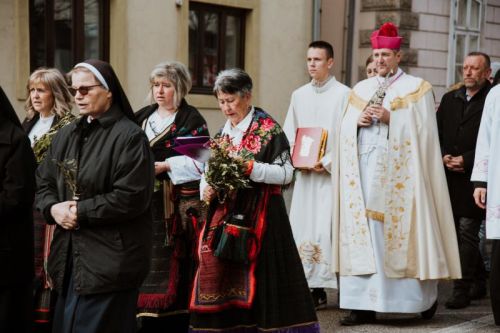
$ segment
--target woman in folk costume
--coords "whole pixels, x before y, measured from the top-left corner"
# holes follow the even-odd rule
[[[500,181],[500,176],[498,164],[498,158],[500,155],[500,86],[497,85],[489,91],[485,103],[476,148],[474,166],[471,178],[475,185],[474,198],[476,205],[486,210],[486,237],[493,240],[493,245],[491,259],[490,292],[491,302],[494,316],[495,324],[500,326],[500,289],[499,285],[500,273],[500,191],[499,187]]]
[[[432,318],[437,306],[437,279],[461,278],[460,266],[455,229],[440,152],[432,87],[428,82],[404,73],[398,66],[401,56],[399,49],[402,41],[395,26],[391,23],[387,23],[372,33],[371,39],[378,75],[360,82],[354,87],[341,123],[339,143],[335,158],[337,171],[333,173],[334,188],[338,189],[334,203],[334,261],[332,265],[340,274],[340,307],[352,310],[350,314],[340,322],[344,325],[352,325],[374,322],[376,312],[421,313],[424,318]]]
[[[27,91],[27,97],[25,105],[27,116],[22,125],[29,137],[37,162],[41,163],[51,143],[52,139],[60,128],[72,121],[75,117],[71,113],[73,100],[63,76],[57,69],[47,68],[41,68],[34,71],[30,76],[26,87]],[[35,309],[34,319],[36,331],[51,331],[51,324],[55,302],[55,294],[51,289],[51,282],[46,270],[50,246],[55,226],[46,224],[42,214],[34,209],[35,259]]]
[[[217,192],[204,178],[219,171],[210,169],[210,162],[200,186],[204,200],[210,202],[206,223],[201,233],[198,244],[198,266],[191,297],[190,309],[191,313],[190,332],[292,332],[299,333],[320,332],[311,297],[293,237],[281,191],[282,186],[289,184],[293,176],[288,140],[278,123],[263,110],[252,105],[252,81],[248,74],[238,68],[220,72],[213,88],[221,110],[227,119],[222,131],[215,137],[216,142],[230,142],[229,150],[244,161],[246,172],[242,177],[248,177],[250,186],[223,194]],[[219,164],[221,170],[226,166]]]
[[[176,152],[173,148],[177,146],[176,138],[181,137],[208,136],[206,121],[196,108],[189,105],[184,98],[191,88],[191,79],[187,68],[179,62],[165,62],[157,65],[150,74],[151,96],[155,103],[142,109],[136,113],[137,121],[148,137],[155,159],[156,182],[152,205],[153,215],[153,257],[151,269],[140,291],[138,303],[138,316],[140,320],[141,332],[156,332],[163,329],[178,332],[187,332],[189,320],[187,308],[189,295],[195,268],[194,253],[198,223],[202,219],[204,210],[199,193],[199,182],[203,168],[203,164]]]
[[[33,204],[36,184],[35,179],[36,162],[28,139],[14,110],[2,88],[0,86],[0,250],[0,261],[2,265],[2,273],[0,277],[0,332],[19,332],[25,333],[32,332],[33,282],[34,271],[33,258]]]

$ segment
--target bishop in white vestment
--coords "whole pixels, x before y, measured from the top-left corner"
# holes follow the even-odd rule
[[[375,312],[421,313],[424,318],[432,317],[436,308],[438,279],[459,278],[461,274],[458,250],[452,213],[441,156],[436,123],[434,99],[431,85],[422,79],[404,73],[398,66],[401,55],[399,51],[402,38],[398,36],[397,29],[392,23],[387,23],[372,34],[372,49],[379,75],[358,83],[350,94],[348,106],[341,122],[339,143],[333,159],[332,174],[335,189],[339,189],[334,197],[332,268],[340,274],[340,307],[355,310],[340,322],[345,325],[362,324],[375,321]]]
[[[322,42],[312,42],[308,51],[307,62],[312,81],[293,92],[289,109],[284,125],[284,130],[292,148],[300,148],[294,147],[297,128],[320,127],[327,130],[328,136],[325,155],[318,164],[319,168],[295,172],[296,176],[290,214],[290,219],[294,238],[298,248],[308,283],[310,288],[337,288],[336,275],[330,266],[331,260],[331,242],[332,210],[331,204],[333,192],[330,171],[333,142],[339,117],[346,107],[350,89],[337,81],[334,77],[329,75],[329,70],[333,62],[333,53],[330,57],[328,51],[323,46],[328,48],[329,44]],[[326,301],[326,294],[322,291],[323,296],[319,302]]]

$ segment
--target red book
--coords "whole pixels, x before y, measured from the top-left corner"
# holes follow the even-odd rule
[[[323,156],[325,152],[327,136],[327,130],[319,127],[310,127],[306,128],[298,128],[296,134],[295,143],[292,156],[292,162],[294,167],[300,169],[311,169]]]

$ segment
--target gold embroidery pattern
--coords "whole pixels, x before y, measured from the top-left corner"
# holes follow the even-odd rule
[[[208,301],[212,302],[215,301],[229,297],[245,297],[247,293],[244,289],[231,288],[223,293],[217,294],[204,294],[200,293],[199,297],[201,301]]]
[[[372,210],[366,209],[366,214],[367,218],[369,218],[380,222],[384,222],[384,213]]]
[[[407,246],[411,219],[411,207],[413,200],[413,181],[412,158],[412,148],[410,138],[392,138],[389,144],[390,153],[389,154],[390,158],[389,183],[387,197],[387,216],[385,225],[386,237],[386,251],[397,251],[403,249]]]
[[[298,251],[302,262],[308,264],[319,264],[324,263],[323,256],[321,248],[319,244],[313,244],[312,242],[308,241],[304,242],[299,246]]]
[[[350,137],[344,136],[340,139],[344,141],[343,148],[341,152],[342,157],[346,162],[346,167],[342,172],[343,186],[349,186],[345,192],[347,196],[345,199],[347,202],[347,210],[346,214],[352,217],[352,224],[341,223],[343,229],[340,233],[343,237],[341,241],[345,244],[351,243],[361,247],[369,245],[367,241],[369,232],[363,203],[359,172],[359,168],[357,156],[357,139]]]
[[[432,85],[428,82],[424,80],[423,80],[417,90],[403,97],[398,97],[393,100],[390,105],[391,107],[391,111],[395,111],[398,109],[407,108],[408,104],[417,102],[418,100],[422,98],[422,96],[432,89]]]
[[[349,96],[349,104],[353,105],[356,108],[360,110],[363,110],[366,106],[368,103],[368,101],[366,101],[360,97],[353,91],[352,90]]]

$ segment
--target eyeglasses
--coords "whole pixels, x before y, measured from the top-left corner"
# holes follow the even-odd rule
[[[71,94],[71,95],[76,96],[76,93],[77,91],[83,96],[88,94],[90,89],[91,88],[99,86],[102,86],[102,84],[98,84],[96,85],[86,86],[82,86],[78,88],[68,87],[68,89]]]

